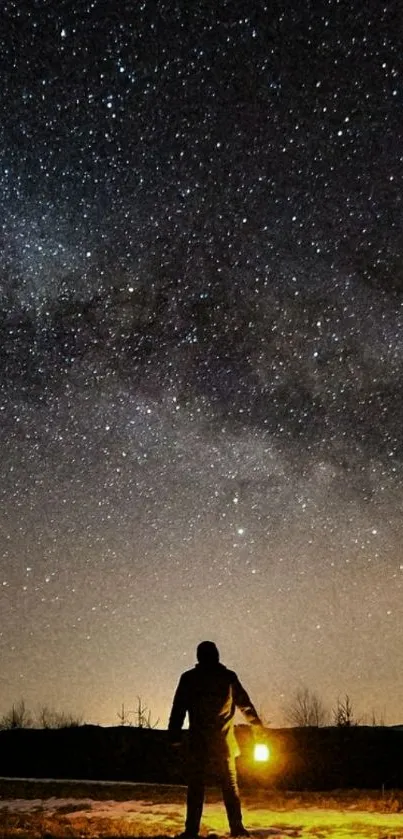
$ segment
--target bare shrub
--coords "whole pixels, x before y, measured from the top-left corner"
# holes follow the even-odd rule
[[[40,728],[47,729],[57,729],[71,727],[78,727],[83,724],[83,720],[81,716],[72,714],[68,712],[58,711],[44,704],[39,710],[37,716],[37,722]]]
[[[0,729],[5,730],[27,728],[32,727],[33,721],[31,716],[26,707],[24,699],[21,699],[18,703],[14,703],[11,708],[0,720]]]

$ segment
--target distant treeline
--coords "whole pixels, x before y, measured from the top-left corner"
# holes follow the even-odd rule
[[[403,788],[403,731],[385,727],[364,726],[348,727],[267,729],[272,758],[265,764],[253,763],[253,742],[249,726],[236,726],[236,733],[242,752],[238,761],[240,787],[272,787],[294,790],[326,790],[338,788],[383,789]],[[49,729],[18,728],[0,731],[0,776],[21,777],[114,780],[180,784],[186,783],[186,731],[182,749],[172,749],[165,730],[119,726],[107,728],[90,725]]]
[[[49,729],[76,727],[83,724],[82,716],[64,711],[59,711],[47,705],[42,705],[34,715],[27,707],[23,698],[18,702],[13,704],[9,710],[0,717],[0,730],[11,730],[31,727]]]

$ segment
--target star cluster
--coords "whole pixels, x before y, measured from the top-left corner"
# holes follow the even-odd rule
[[[193,663],[195,643],[211,636],[274,725],[282,722],[282,707],[297,688],[307,684],[331,706],[347,691],[363,716],[376,714],[401,723],[401,659],[403,390],[402,65],[398,5],[336,0],[264,2],[148,2],[4,0],[0,12],[1,115],[0,230],[0,347],[1,533],[0,711],[23,696],[31,707],[47,704],[81,713],[89,721],[114,724],[120,707],[140,694],[164,726],[179,672]]]

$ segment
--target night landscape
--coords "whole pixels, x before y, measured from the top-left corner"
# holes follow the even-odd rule
[[[237,715],[238,771],[247,827],[260,837],[403,838],[403,672],[402,547],[403,465],[403,226],[402,11],[396,2],[320,0],[134,2],[126,0],[3,0],[0,7],[1,124],[0,213],[0,837],[175,836],[182,831],[186,782],[186,731],[182,750],[173,751],[166,733],[178,677],[194,666],[197,644],[208,637],[217,643],[223,663],[240,675],[263,721],[272,755],[265,766],[254,763],[249,729]],[[214,778],[207,797],[202,834],[228,832]]]

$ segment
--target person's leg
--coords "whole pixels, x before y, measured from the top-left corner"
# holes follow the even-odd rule
[[[230,756],[223,759],[221,773],[221,784],[222,792],[231,834],[233,836],[248,835],[242,823],[242,816],[237,777],[235,758]]]
[[[185,831],[186,836],[195,837],[199,834],[200,825],[204,801],[205,783],[205,771],[204,760],[196,757],[190,758],[188,772],[187,802]]]

